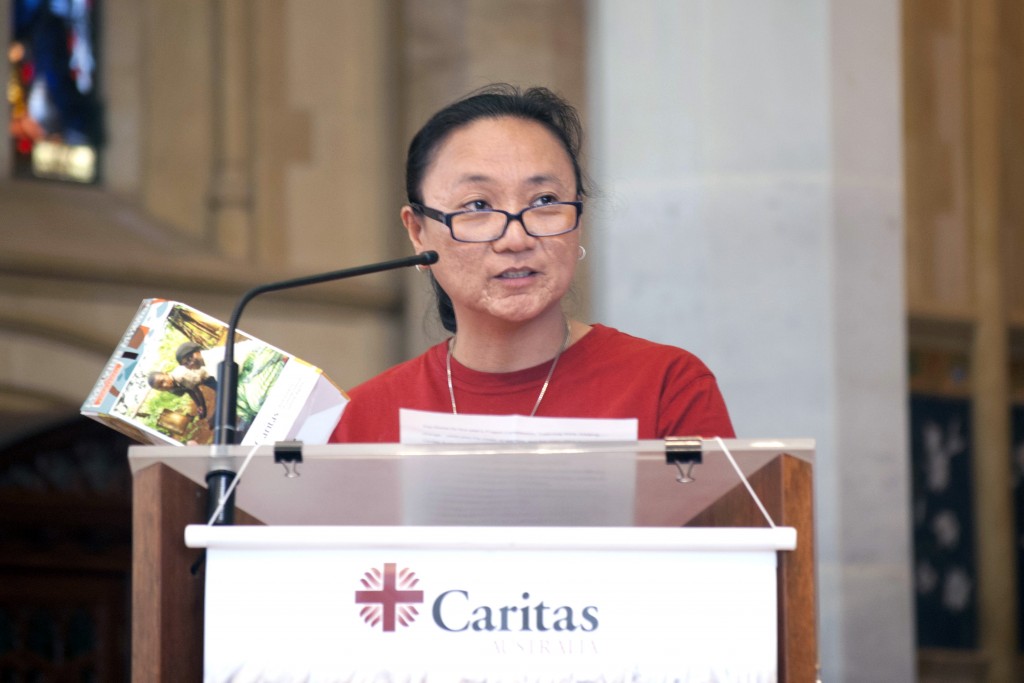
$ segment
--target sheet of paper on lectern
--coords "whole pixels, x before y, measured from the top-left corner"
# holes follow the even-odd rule
[[[513,416],[457,415],[401,410],[401,440],[407,444],[432,444],[518,442],[552,443],[551,453],[495,453],[465,457],[453,456],[426,461],[408,460],[402,464],[403,519],[406,524],[453,525],[624,526],[633,523],[635,486],[635,456],[632,449],[600,454],[567,452],[557,444],[590,441],[636,442],[637,420],[560,419]]]
[[[431,444],[533,442],[634,441],[638,439],[638,421],[634,418],[620,419],[567,418],[533,417],[518,415],[462,415],[405,409],[400,409],[400,443],[414,445]]]

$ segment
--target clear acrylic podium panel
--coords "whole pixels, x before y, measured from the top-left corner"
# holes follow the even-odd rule
[[[732,462],[716,440],[704,440],[702,462],[691,469],[667,463],[665,441],[657,440],[615,443],[538,443],[411,446],[396,444],[343,444],[302,447],[302,462],[294,467],[275,462],[274,447],[132,447],[128,455],[133,473],[159,461],[204,486],[206,474],[213,469],[243,470],[236,492],[236,505],[266,524],[282,525],[563,526],[681,526],[743,481],[736,468],[747,478],[782,453],[813,462],[813,439],[759,440],[723,440]],[[680,483],[685,473],[693,480]]]

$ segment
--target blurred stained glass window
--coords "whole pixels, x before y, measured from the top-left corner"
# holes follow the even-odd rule
[[[914,575],[918,647],[924,648],[976,649],[978,641],[978,603],[974,529],[975,525],[972,468],[973,444],[970,364],[967,353],[959,349],[913,348],[910,355],[910,413],[913,499]]]
[[[15,177],[38,178],[80,183],[96,183],[98,178],[101,126],[97,84],[96,21],[98,0],[14,0],[12,30],[8,46],[8,82],[7,93],[11,116],[9,131]]]

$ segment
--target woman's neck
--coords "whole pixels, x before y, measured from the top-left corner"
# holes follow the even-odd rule
[[[453,341],[453,357],[461,364],[472,369],[484,372],[511,372],[536,366],[551,360],[562,350],[590,329],[581,323],[569,320],[557,309],[549,314],[525,323],[476,324],[472,321],[460,319],[457,333]]]

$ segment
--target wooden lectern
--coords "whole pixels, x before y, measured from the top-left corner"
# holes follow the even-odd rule
[[[647,441],[624,444],[533,444],[445,447],[353,444],[304,448],[298,479],[287,479],[285,466],[274,462],[272,447],[262,447],[243,472],[238,489],[238,523],[372,525],[388,528],[408,524],[447,524],[435,519],[410,521],[409,502],[396,493],[427,472],[460,472],[476,463],[539,463],[558,457],[603,458],[624,450],[636,456],[626,521],[601,521],[606,507],[614,514],[621,501],[600,501],[581,524],[650,527],[768,527],[765,512],[777,526],[796,529],[796,549],[779,553],[777,571],[778,681],[815,681],[818,667],[817,652],[812,475],[813,444],[810,440],[768,441],[727,440],[722,443],[733,457],[730,464],[714,441],[704,441],[703,463],[692,468],[665,463],[665,442]],[[208,448],[134,447],[129,455],[134,473],[133,518],[132,679],[138,683],[203,680],[204,570],[192,571],[202,552],[184,546],[185,526],[205,523],[206,491],[200,484],[213,459]],[[219,460],[238,472],[248,451],[234,446]],[[360,476],[373,482],[345,478],[358,461]],[[693,474],[693,483],[678,483],[677,475]],[[566,523],[555,518],[539,524]],[[746,484],[763,504],[762,511]],[[304,490],[293,487],[301,479]]]

